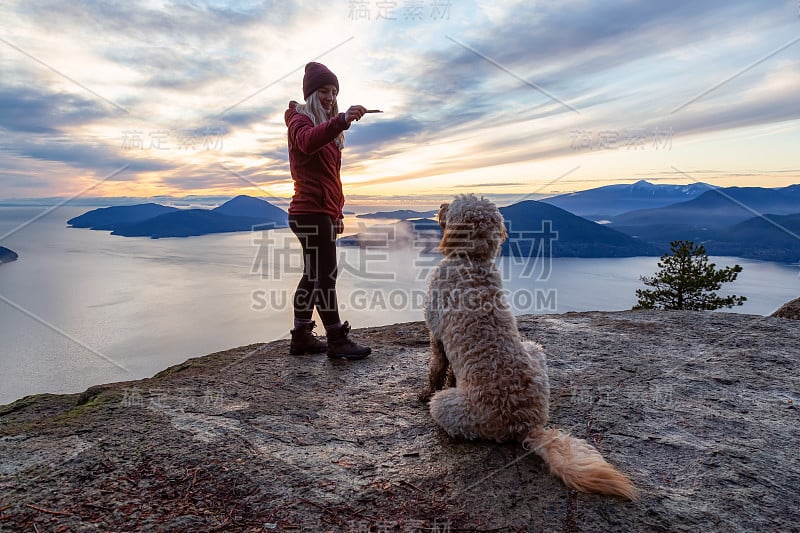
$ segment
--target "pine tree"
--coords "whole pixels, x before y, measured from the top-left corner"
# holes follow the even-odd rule
[[[733,295],[721,298],[714,291],[719,290],[722,283],[732,282],[743,269],[739,264],[717,270],[715,263],[710,263],[705,248],[701,245],[695,246],[693,241],[671,241],[671,252],[664,253],[658,264],[659,270],[654,277],[640,276],[641,281],[654,290],[641,289],[635,290],[639,301],[632,309],[699,310],[711,310],[742,305],[746,297]]]

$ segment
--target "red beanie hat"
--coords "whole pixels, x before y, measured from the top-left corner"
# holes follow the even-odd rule
[[[321,63],[310,62],[305,65],[305,72],[303,80],[303,89],[304,99],[308,99],[310,95],[322,86],[330,84],[334,85],[338,92],[339,88],[338,77]]]

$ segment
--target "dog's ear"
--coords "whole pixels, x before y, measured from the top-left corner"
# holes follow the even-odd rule
[[[449,207],[449,203],[444,203],[440,205],[439,211],[437,217],[440,226],[444,231],[446,224],[446,215]]]

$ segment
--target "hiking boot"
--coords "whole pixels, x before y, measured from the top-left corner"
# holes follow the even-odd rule
[[[356,360],[366,358],[371,352],[371,348],[362,346],[351,340],[348,336],[351,328],[348,322],[345,322],[338,328],[328,331],[327,336],[327,355],[331,358],[343,358],[351,360]]]
[[[291,331],[290,355],[297,355],[324,353],[327,349],[327,344],[319,339],[312,333],[316,323],[312,321],[307,324],[299,326]]]

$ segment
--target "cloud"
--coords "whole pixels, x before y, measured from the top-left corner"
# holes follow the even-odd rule
[[[379,118],[375,118],[375,122],[369,123],[365,120],[363,124],[359,122],[355,126],[352,131],[345,132],[348,138],[361,147],[370,148],[381,145],[385,143],[392,143],[412,136],[422,130],[422,124],[410,117],[403,118],[383,120]]]
[[[446,114],[430,126],[441,132],[488,117],[499,116],[506,107],[539,107],[541,119],[570,112],[569,108],[560,105],[537,87],[581,111],[625,99],[616,94],[598,94],[592,90],[599,84],[616,86],[614,76],[634,77],[635,72],[621,72],[636,64],[638,70],[646,69],[645,86],[628,87],[627,91],[648,92],[650,103],[634,100],[636,107],[627,111],[645,115],[653,113],[652,99],[674,92],[674,85],[684,80],[662,78],[658,71],[668,67],[664,62],[647,64],[647,59],[668,56],[670,51],[696,45],[715,46],[714,39],[741,31],[741,21],[748,20],[748,31],[756,31],[785,18],[774,5],[770,8],[758,3],[698,2],[683,0],[677,3],[643,2],[564,3],[539,2],[516,6],[496,28],[483,26],[448,36],[451,40],[449,47],[441,47],[420,57],[417,73],[408,77],[408,88],[421,100],[420,107],[429,110],[460,109],[467,113]],[[707,70],[701,79],[691,70],[682,74],[696,86],[708,86]],[[722,73],[735,72],[727,63],[715,66]]]
[[[397,21],[348,21],[349,5],[305,0],[290,2],[270,1],[174,0],[161,3],[43,0],[13,0],[0,8],[15,43],[102,94],[130,110],[130,117],[16,52],[0,56],[4,72],[14,73],[0,81],[0,144],[14,161],[13,175],[35,174],[55,162],[77,171],[105,175],[130,160],[129,180],[160,171],[164,186],[182,190],[226,187],[232,176],[220,176],[210,157],[207,170],[190,158],[168,157],[153,151],[135,154],[108,140],[110,130],[142,129],[144,133],[171,127],[173,134],[213,127],[223,138],[226,163],[260,184],[286,180],[289,173],[282,113],[287,100],[296,94],[302,70],[285,77],[294,67],[353,36],[347,45],[326,55],[354,98],[384,102],[389,113],[368,117],[347,131],[346,169],[361,186],[392,184],[408,179],[471,173],[462,186],[508,187],[523,174],[510,174],[496,183],[476,169],[574,157],[569,131],[671,127],[675,136],[704,136],[800,119],[796,54],[799,43],[717,88],[712,87],[796,36],[796,6],[780,3],[675,0],[671,3],[622,0],[598,3],[582,0],[488,3],[467,1],[451,5],[448,21],[405,21],[398,2]],[[672,116],[671,110],[709,88],[714,89]],[[647,174],[647,168],[632,167],[629,174]],[[745,154],[736,154],[732,164],[743,164]],[[31,190],[48,181],[31,180]]]
[[[276,172],[272,173],[273,168],[260,166],[250,167],[241,167],[234,164],[227,163],[223,164],[195,165],[186,165],[160,174],[160,184],[181,190],[201,190],[205,189],[228,190],[242,189],[254,186],[258,187],[276,183],[283,183],[291,179],[288,173],[288,165],[286,173]]]
[[[184,46],[135,46],[120,48],[113,48],[103,51],[103,56],[112,62],[129,67],[133,65],[142,79],[139,84],[145,94],[160,89],[189,92],[196,91],[206,85],[212,84],[221,78],[235,77],[241,69],[224,54],[214,50],[199,50]]]
[[[11,133],[58,134],[66,128],[79,126],[108,116],[109,112],[104,104],[94,99],[88,99],[76,94],[57,92],[49,92],[33,87],[20,87],[0,84],[0,127]]]
[[[232,29],[241,31],[254,26],[291,24],[300,12],[298,3],[277,1],[228,3],[211,1],[186,1],[178,0],[166,2],[158,9],[150,8],[136,2],[109,2],[101,0],[87,0],[80,2],[66,2],[62,0],[27,0],[16,7],[28,20],[35,21],[41,28],[61,31],[66,27],[83,28],[88,34],[102,34],[135,40],[145,43],[182,43],[198,45],[197,51],[201,52],[210,40],[230,37]],[[58,13],[58,17],[52,17],[52,13]]]
[[[565,89],[565,99],[575,92],[574,81],[632,62],[637,62],[697,43],[713,42],[733,33],[741,33],[741,21],[747,21],[747,30],[752,31],[774,26],[776,18],[785,20],[784,6],[750,2],[731,3],[724,0],[657,2],[617,0],[609,2],[566,2],[544,1],[520,5],[506,13],[506,18],[494,26],[481,26],[457,37],[508,69],[518,69],[521,76],[531,75],[537,82],[554,92]],[[455,57],[447,67],[457,66],[459,71],[472,74],[464,78],[475,78],[477,73],[489,74],[494,66],[470,50],[453,50]]]
[[[127,171],[116,177],[114,181],[136,179],[135,172],[144,172],[168,170],[175,167],[175,163],[153,159],[120,149],[115,149],[103,144],[85,144],[79,139],[45,137],[40,135],[26,137],[22,142],[13,143],[9,148],[11,152],[21,157],[63,163],[77,169],[85,170],[90,169],[98,173],[105,174],[128,164]]]
[[[508,182],[506,183],[473,183],[469,184],[457,185],[454,187],[461,188],[472,188],[497,187],[516,187],[527,184],[520,182]]]

